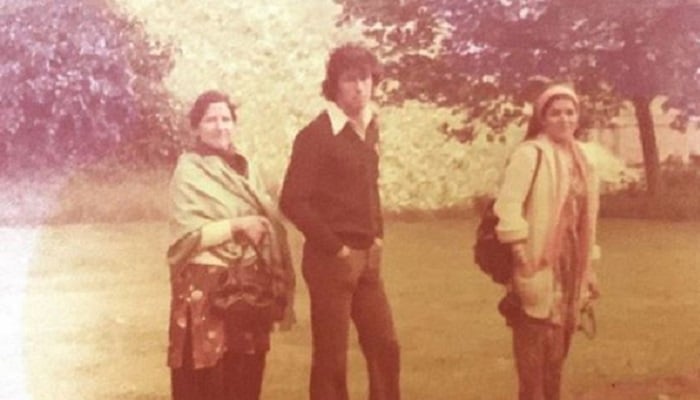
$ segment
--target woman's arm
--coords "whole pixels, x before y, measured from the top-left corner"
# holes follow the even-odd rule
[[[504,243],[514,243],[527,241],[529,230],[529,226],[524,215],[524,206],[536,168],[538,149],[533,145],[520,145],[512,154],[506,168],[503,181],[494,205],[494,211],[500,220],[495,229],[500,241]]]
[[[183,155],[179,160],[170,183],[170,214],[171,244],[168,249],[167,256],[170,264],[178,264],[192,258],[198,253],[232,239],[236,233],[243,233],[255,243],[269,230],[270,224],[266,217],[256,216],[248,216],[213,220],[206,218],[206,214],[202,208],[207,206],[200,198],[202,179],[207,178],[199,173],[199,168],[193,167],[195,159],[188,155]]]

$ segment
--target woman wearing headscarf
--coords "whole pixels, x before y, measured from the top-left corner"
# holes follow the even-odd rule
[[[270,333],[275,321],[284,329],[293,321],[292,304],[294,278],[285,230],[254,169],[233,143],[236,121],[235,107],[224,93],[209,90],[198,97],[189,114],[191,128],[196,139],[194,147],[179,157],[170,185],[171,213],[170,218],[171,238],[167,254],[170,267],[171,297],[168,361],[171,372],[172,395],[174,400],[191,399],[203,400],[216,399],[257,400],[260,394],[266,355],[270,345]]]
[[[513,330],[513,346],[519,385],[519,400],[556,400],[560,398],[562,368],[569,349],[572,336],[578,324],[579,312],[585,303],[599,295],[596,276],[590,264],[598,252],[595,245],[596,227],[599,200],[596,174],[575,136],[578,127],[580,108],[579,96],[569,87],[564,85],[549,86],[536,100],[525,139],[511,155],[494,208],[499,220],[496,231],[500,241],[511,245],[515,261],[514,277],[509,289],[519,298],[519,310],[508,321]]]

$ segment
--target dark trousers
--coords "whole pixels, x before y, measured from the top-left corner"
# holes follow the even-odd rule
[[[562,371],[565,359],[568,352],[572,335],[572,331],[561,326],[531,319],[525,316],[521,316],[512,323],[513,333],[513,346],[519,385],[519,400],[560,400]]]
[[[194,369],[192,358],[191,335],[188,329],[185,343],[183,365],[179,368],[171,369],[171,387],[173,400],[259,400],[265,364],[266,353],[254,353],[250,354],[227,352],[222,359],[214,367]]]
[[[399,381],[399,347],[393,323],[392,315],[379,270],[382,249],[374,247],[369,250],[352,250],[349,257],[342,259],[322,252],[306,244],[302,264],[303,274],[309,290],[311,303],[312,345],[313,346],[310,385],[310,400],[348,400],[347,381],[347,353],[351,319],[357,329],[360,345],[366,360],[369,382],[369,400],[400,400]]]

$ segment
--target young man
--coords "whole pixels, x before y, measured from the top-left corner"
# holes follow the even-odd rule
[[[348,400],[346,365],[350,320],[354,322],[366,361],[369,380],[369,399],[374,400],[399,400],[399,347],[393,324],[392,315],[380,274],[383,226],[378,188],[378,126],[370,105],[374,88],[380,77],[380,66],[375,56],[362,46],[347,44],[333,50],[327,64],[323,93],[329,102],[326,109],[297,134],[281,194],[280,208],[305,236],[302,266],[303,274],[310,293],[313,352],[310,385],[310,400]]]

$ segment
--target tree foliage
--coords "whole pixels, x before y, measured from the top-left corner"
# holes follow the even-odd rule
[[[278,0],[263,4],[256,0],[221,1],[209,0],[183,0],[176,2],[164,0],[118,0],[125,10],[143,20],[149,35],[174,43],[178,49],[174,56],[175,66],[166,79],[167,88],[187,107],[202,90],[217,88],[230,93],[239,105],[239,125],[234,140],[266,174],[272,190],[281,182],[294,135],[324,107],[320,87],[329,50],[341,42],[366,40],[356,26],[333,26],[342,8],[328,0],[311,0],[302,3],[295,0]],[[380,110],[380,122],[382,126],[381,167],[383,204],[391,213],[412,210],[433,210],[468,206],[470,197],[494,192],[511,141],[505,146],[491,146],[484,140],[475,140],[468,147],[446,139],[438,131],[442,122],[458,123],[459,119],[434,105],[420,105],[410,102],[400,107],[385,107]],[[174,111],[184,115],[186,107]]]
[[[359,19],[365,24],[365,34],[373,38],[389,64],[388,71],[393,80],[388,101],[399,102],[408,99],[417,99],[457,109],[463,116],[464,126],[450,132],[463,139],[471,139],[475,134],[475,121],[485,124],[491,132],[500,132],[511,123],[523,123],[527,117],[525,105],[538,88],[536,77],[572,82],[585,99],[584,126],[605,125],[620,112],[626,100],[632,103],[639,124],[648,182],[652,191],[657,186],[659,163],[650,104],[655,97],[665,96],[664,110],[674,109],[676,116],[672,126],[680,130],[685,129],[690,117],[700,114],[700,3],[696,0],[643,0],[634,2],[599,0],[338,0],[344,7],[343,22]]]
[[[161,157],[178,147],[172,132],[177,129],[177,121],[169,117],[170,101],[162,81],[172,68],[171,47],[150,40],[139,21],[124,14],[107,0],[42,0],[27,2],[15,2],[0,9],[0,81],[3,92],[0,102],[0,114],[4,122],[0,130],[6,161],[11,165],[46,165],[53,166],[70,162],[83,162],[95,159],[119,148],[137,152],[142,158]]]
[[[142,19],[148,32],[154,36],[175,44],[179,50],[174,54],[175,66],[165,81],[167,86],[184,107],[174,111],[182,116],[198,94],[205,90],[215,88],[228,92],[239,106],[239,126],[234,140],[268,175],[272,186],[276,186],[282,177],[294,135],[325,106],[319,91],[324,74],[324,66],[330,47],[350,38],[363,38],[359,31],[345,28],[338,29],[334,22],[341,8],[330,0],[302,2],[294,0],[279,0],[264,3],[254,0],[220,1],[210,0],[185,0],[174,2],[167,0],[142,1],[138,0],[119,0],[120,4],[132,14]]]

